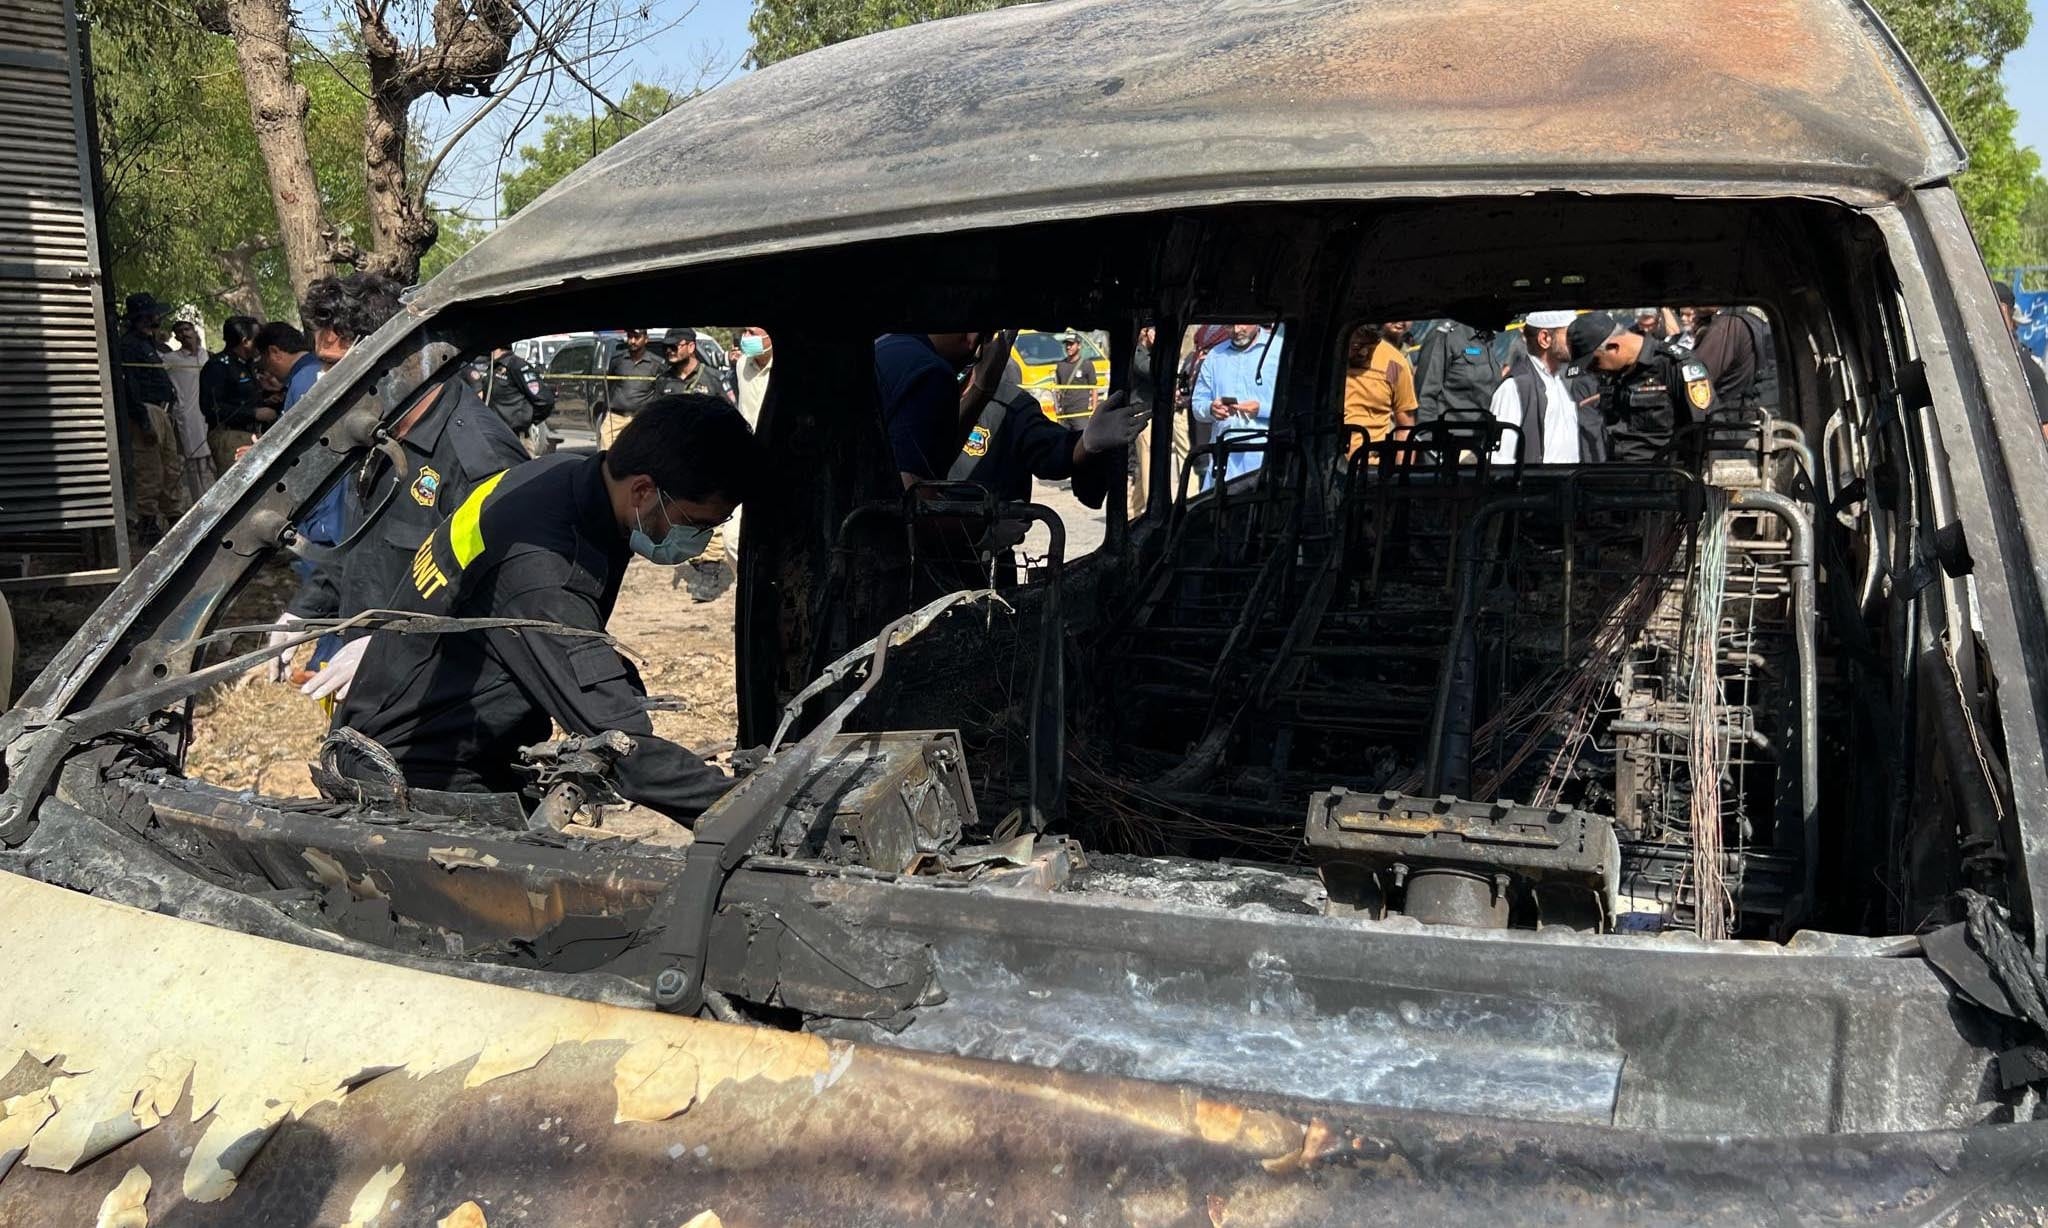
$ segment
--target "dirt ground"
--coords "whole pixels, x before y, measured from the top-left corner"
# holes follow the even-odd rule
[[[678,701],[677,710],[652,713],[655,732],[709,754],[730,745],[736,733],[733,636],[735,601],[730,591],[710,603],[693,602],[686,591],[671,587],[671,571],[635,558],[626,576],[610,628],[639,670],[650,695]],[[311,796],[315,792],[307,769],[327,728],[327,712],[286,683],[270,682],[260,670],[201,694],[194,703],[194,737],[187,756],[187,774],[231,789],[251,789],[278,796]],[[13,600],[18,623],[23,631],[16,690],[24,689],[109,591],[102,589],[61,590]],[[230,625],[268,622],[287,602],[294,578],[285,566],[267,568],[239,597],[229,613]],[[299,650],[300,663],[311,652],[310,646]]]

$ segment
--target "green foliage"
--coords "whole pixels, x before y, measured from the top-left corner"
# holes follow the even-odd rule
[[[874,32],[930,20],[990,11],[1023,0],[756,0],[748,26],[754,41],[748,62],[761,67],[815,49]]]
[[[2048,264],[2048,179],[2036,177],[2020,217],[2022,263],[2038,265]],[[2028,284],[2029,289],[2048,289],[2048,280],[2037,274]]]
[[[210,338],[218,338],[218,321],[234,310],[220,299],[247,284],[260,300],[265,316],[296,317],[290,289],[278,251],[251,244],[276,232],[275,214],[230,39],[212,35],[169,6],[104,2],[90,9],[95,104],[104,173],[108,264],[114,297],[145,289],[170,302],[197,304]],[[361,144],[363,98],[333,68],[309,56],[298,72],[312,99],[308,136],[328,218],[344,234],[364,234],[367,223]]]
[[[2026,42],[2032,19],[2024,0],[1876,0],[1876,7],[1900,39],[1956,129],[1970,157],[1970,168],[1956,179],[1956,190],[1988,263],[1994,268],[2026,260],[2029,244],[2020,218],[2039,183],[2040,161],[2034,151],[2018,144],[2014,134],[2016,113],[2006,100],[2001,74],[2005,58]]]
[[[606,109],[597,113],[555,113],[544,118],[540,142],[519,148],[520,166],[501,175],[504,216],[514,214],[586,162],[685,99],[660,86],[636,82],[619,101],[621,110]]]

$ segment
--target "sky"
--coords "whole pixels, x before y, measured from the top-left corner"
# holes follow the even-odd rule
[[[643,81],[675,88],[693,84],[703,71],[714,81],[744,73],[740,64],[752,42],[746,25],[754,3],[749,0],[645,0],[651,21],[664,29],[643,41],[633,52],[605,65],[603,87],[609,97],[621,96],[631,83]],[[453,208],[488,225],[494,221],[497,175],[509,165],[499,158],[500,125],[494,122],[470,135],[461,155],[450,159],[436,178],[431,196],[442,207]],[[430,145],[467,117],[469,104],[457,101],[434,113],[431,102],[420,111],[432,129],[425,134]],[[551,107],[547,110],[582,110],[587,101],[568,82],[562,82],[562,95],[577,94],[573,105]],[[538,127],[528,126],[522,138],[531,141]],[[497,117],[506,116],[513,108],[498,111]]]
[[[2017,134],[2021,144],[2030,145],[2048,161],[2048,0],[2030,0],[2033,28],[2027,44],[2006,61],[2004,75],[2009,99],[2020,113]]]
[[[736,74],[751,40],[746,27],[753,0],[695,0],[695,6],[675,27],[650,40],[618,66],[618,81],[648,80],[671,83],[707,60]],[[2018,140],[2040,152],[2048,164],[2048,0],[2029,0],[2035,23],[2027,45],[2007,60],[2004,74],[2009,98],[2019,113]],[[686,0],[648,0],[657,20],[675,20],[667,14],[683,11]],[[461,176],[477,189],[492,181],[493,168],[478,166]]]

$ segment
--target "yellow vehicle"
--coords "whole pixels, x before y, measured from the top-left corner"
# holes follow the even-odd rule
[[[1057,365],[1063,358],[1062,332],[1019,331],[1013,347],[1013,356],[1019,368],[1021,385],[1038,399],[1047,416],[1057,421],[1062,418],[1056,403],[1057,383]],[[1106,396],[1109,385],[1109,361],[1090,333],[1080,332],[1082,355],[1094,363],[1098,393]],[[1065,415],[1070,418],[1086,417],[1086,413]]]

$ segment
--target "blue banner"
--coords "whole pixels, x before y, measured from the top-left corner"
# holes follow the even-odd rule
[[[2038,356],[2048,359],[2048,291],[2022,291],[2015,294],[2016,303],[2017,330],[2020,341]]]

